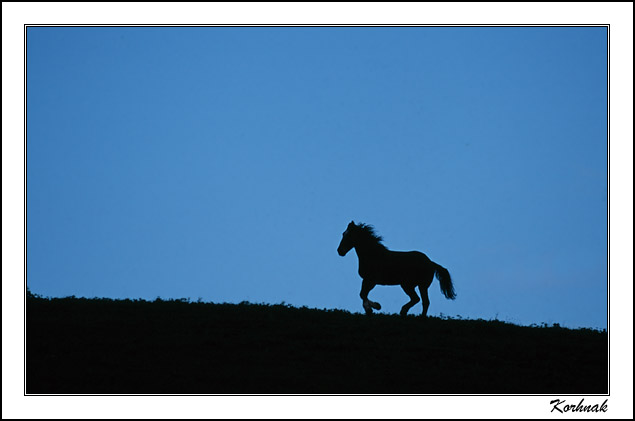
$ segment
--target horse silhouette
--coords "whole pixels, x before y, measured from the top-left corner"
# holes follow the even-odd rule
[[[456,295],[448,270],[436,263],[431,261],[424,253],[417,251],[391,251],[382,244],[383,238],[376,234],[373,227],[364,223],[356,224],[352,220],[342,235],[342,239],[337,250],[340,256],[344,256],[354,247],[359,261],[359,274],[362,278],[362,285],[360,296],[363,301],[363,307],[367,314],[372,314],[373,309],[380,310],[381,305],[368,299],[369,292],[377,285],[400,285],[411,300],[401,308],[400,315],[405,316],[412,307],[421,300],[414,289],[418,287],[421,295],[423,309],[422,316],[426,317],[429,304],[428,289],[432,282],[435,275],[439,281],[442,292],[447,299],[455,299]]]

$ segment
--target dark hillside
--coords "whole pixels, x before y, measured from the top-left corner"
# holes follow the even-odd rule
[[[47,299],[30,295],[27,299],[26,334],[26,393],[31,394],[559,394],[602,394],[608,392],[608,340],[606,332],[545,327],[522,327],[497,321],[426,319],[393,315],[367,315],[275,305],[193,303],[182,300],[156,301],[63,298]]]

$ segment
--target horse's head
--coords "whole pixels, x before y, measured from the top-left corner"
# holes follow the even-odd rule
[[[342,239],[338,247],[337,251],[340,256],[344,256],[355,246],[356,242],[357,225],[352,221],[351,221],[342,235]]]

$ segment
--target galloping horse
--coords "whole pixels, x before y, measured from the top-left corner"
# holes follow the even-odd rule
[[[453,300],[456,296],[448,270],[433,262],[423,253],[416,251],[401,252],[388,250],[382,243],[382,237],[376,234],[373,227],[364,223],[356,224],[352,221],[348,225],[337,250],[340,256],[344,256],[354,247],[359,259],[359,274],[363,279],[360,295],[363,301],[363,306],[367,314],[372,314],[373,309],[380,310],[381,305],[368,299],[369,292],[377,285],[400,285],[406,294],[411,298],[401,309],[400,313],[403,317],[420,299],[415,290],[418,286],[422,299],[423,310],[422,316],[426,317],[429,304],[428,289],[432,282],[435,274],[440,284],[441,290],[445,297]]]

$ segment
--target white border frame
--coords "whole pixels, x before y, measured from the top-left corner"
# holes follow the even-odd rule
[[[553,417],[549,396],[170,396],[24,396],[23,342],[24,214],[24,24],[83,25],[142,24],[209,25],[502,25],[610,25],[610,195],[610,274],[615,287],[610,291],[611,381],[607,418],[633,417],[633,269],[633,201],[633,132],[632,3],[170,3],[2,3],[3,120],[2,133],[3,265],[2,274],[3,418],[363,418],[540,418]],[[585,399],[585,404],[602,403],[606,397],[594,396]],[[580,398],[553,396],[576,404]]]

